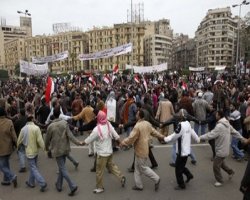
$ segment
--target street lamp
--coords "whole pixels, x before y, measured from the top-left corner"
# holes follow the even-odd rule
[[[231,6],[234,8],[239,6],[239,16],[238,23],[237,27],[238,25],[237,36],[237,45],[236,60],[236,74],[237,76],[238,67],[239,53],[240,37],[240,26],[241,10],[241,6],[244,5],[249,5],[250,3],[250,2],[248,2],[245,0],[240,4],[235,4]],[[240,69],[239,74],[241,71]]]
[[[25,12],[19,11],[16,12],[19,14],[24,14],[26,18],[27,15],[30,16],[32,15],[27,11],[29,10],[25,10]]]

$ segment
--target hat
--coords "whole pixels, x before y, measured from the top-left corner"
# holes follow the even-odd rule
[[[200,99],[203,95],[203,93],[201,92],[200,93],[199,91],[198,96]]]

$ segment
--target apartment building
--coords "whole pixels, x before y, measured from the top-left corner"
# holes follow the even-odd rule
[[[29,17],[20,17],[20,26],[14,26],[6,25],[6,22],[3,20],[0,25],[0,68],[3,69],[8,69],[6,68],[5,53],[5,43],[15,39],[24,38],[32,36],[32,27],[31,18]]]
[[[80,54],[84,53],[88,53],[88,37],[85,33],[76,31],[77,32],[71,31],[73,32],[68,32],[56,34],[57,35],[47,36],[46,35],[33,37],[25,39],[25,58],[30,62],[32,62],[32,57],[44,57],[57,54],[65,51],[69,51],[69,57],[63,61],[59,61],[51,63],[49,63],[49,67],[51,72],[55,73],[70,72],[74,72],[87,69],[88,63],[87,61],[81,61],[76,57]]]
[[[143,22],[145,23],[145,27],[144,48],[144,65],[147,66],[157,65],[163,63],[168,63],[168,68],[172,68],[172,50],[173,32],[171,29],[169,20],[165,19],[164,19],[157,21],[153,22],[147,21],[149,22]]]
[[[9,75],[13,76],[14,74],[15,76],[15,68],[17,64],[18,64],[20,59],[24,59],[25,57],[25,50],[24,46],[25,42],[25,39],[22,39],[18,38],[16,39],[10,40],[4,43],[5,57],[5,64],[6,68],[8,71]]]
[[[212,68],[219,65],[222,66],[233,67],[235,62],[236,44],[237,34],[236,36],[237,24],[237,19],[232,17],[232,14],[229,6],[225,8],[221,8],[213,9],[208,10],[207,14],[200,24],[195,34],[196,39],[197,51],[197,63],[196,65],[201,67]]]

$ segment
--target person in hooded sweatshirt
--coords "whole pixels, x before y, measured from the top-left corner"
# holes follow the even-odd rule
[[[241,140],[245,143],[245,138],[243,138],[241,134],[232,127],[229,122],[225,117],[224,110],[220,110],[216,112],[216,117],[217,123],[214,129],[207,133],[201,136],[200,135],[200,140],[208,140],[215,139],[215,149],[216,155],[213,161],[213,170],[216,181],[214,185],[215,187],[219,187],[223,185],[223,178],[221,173],[221,169],[222,169],[229,175],[229,179],[231,179],[235,173],[226,163],[225,161],[226,157],[228,157],[230,150],[230,146],[231,134],[235,137]]]

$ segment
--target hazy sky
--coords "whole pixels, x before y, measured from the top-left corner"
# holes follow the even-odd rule
[[[115,23],[120,23],[127,22],[127,10],[131,8],[131,0],[0,0],[0,17],[5,18],[7,25],[19,25],[19,14],[17,14],[17,10],[24,11],[27,9],[32,15],[33,30],[33,35],[52,33],[52,24],[56,23],[69,22],[73,26],[78,26],[84,31],[91,29],[95,26],[99,27],[106,26],[111,26]],[[225,7],[235,4],[240,4],[243,0],[132,0],[133,4],[144,3],[144,19],[152,20],[158,20],[164,18],[170,20],[170,24],[175,33],[183,33],[193,37],[196,30],[199,24],[206,14],[209,8],[210,9]],[[250,5],[242,6],[241,15],[243,18],[250,9]],[[238,15],[239,11],[239,7],[231,8],[233,15]]]

